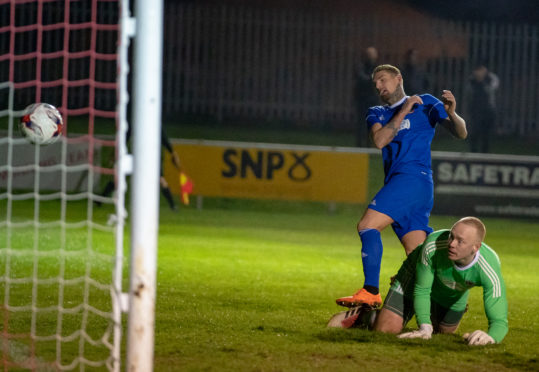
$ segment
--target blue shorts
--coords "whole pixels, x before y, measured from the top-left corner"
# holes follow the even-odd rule
[[[417,175],[400,173],[393,175],[380,191],[375,196],[368,207],[379,212],[387,215],[393,219],[392,228],[400,240],[407,232],[419,230],[425,231],[428,235],[434,230],[428,225],[431,210],[433,206],[434,192],[432,175],[419,171]]]

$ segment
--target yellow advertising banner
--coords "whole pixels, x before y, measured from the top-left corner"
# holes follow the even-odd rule
[[[211,141],[194,141],[182,140],[173,142],[174,149],[178,153],[183,170],[193,181],[193,195],[227,197],[343,202],[366,202],[369,154],[338,149],[327,147],[282,145]],[[164,175],[172,191],[176,193],[180,191],[178,172],[172,164],[168,155],[164,163]]]

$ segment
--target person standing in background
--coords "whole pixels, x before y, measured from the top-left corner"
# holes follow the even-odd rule
[[[354,96],[354,101],[357,112],[358,119],[356,124],[356,146],[361,147],[365,147],[369,146],[369,135],[368,131],[365,127],[365,119],[368,109],[373,106],[376,106],[379,102],[377,95],[372,83],[372,72],[378,63],[378,50],[373,46],[368,46],[363,53],[363,60],[356,72],[356,80]]]
[[[403,76],[406,76],[405,88],[408,93],[413,95],[418,94],[430,93],[431,92],[429,79],[427,74],[419,62],[419,52],[415,49],[409,49],[405,55],[405,60],[401,70]]]
[[[495,126],[496,116],[496,93],[499,87],[499,79],[497,75],[488,70],[485,63],[479,63],[473,70],[466,89],[466,94],[468,106],[468,110],[470,137],[470,152],[478,152],[489,153],[490,138],[493,132]]]

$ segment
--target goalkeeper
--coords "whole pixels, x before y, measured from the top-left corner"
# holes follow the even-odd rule
[[[484,224],[476,217],[465,217],[456,222],[450,230],[439,230],[429,235],[426,240],[413,251],[404,262],[395,278],[385,299],[384,305],[377,315],[373,327],[376,331],[399,334],[415,313],[419,329],[411,332],[400,334],[399,338],[417,338],[430,339],[433,333],[455,333],[465,312],[470,288],[477,286],[483,287],[483,298],[485,311],[488,321],[488,331],[478,330],[463,335],[468,345],[483,345],[501,342],[508,331],[506,291],[497,254],[483,242],[486,231]],[[357,312],[354,317],[351,311],[342,313],[342,327],[361,326],[361,322],[368,322],[372,314]],[[348,316],[357,319],[346,319]]]

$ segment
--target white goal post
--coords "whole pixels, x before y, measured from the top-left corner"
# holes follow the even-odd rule
[[[161,109],[163,17],[163,0],[137,0],[135,5],[136,19],[136,38],[134,60],[133,139],[134,166],[132,182],[132,203],[130,279],[129,300],[129,315],[127,349],[127,370],[132,371],[151,371],[153,367],[156,282],[156,261],[159,208],[159,172],[161,140]]]
[[[163,0],[89,0],[0,0],[0,88],[0,298],[0,367],[4,370],[73,371],[108,370],[153,371],[161,134],[161,88]],[[65,123],[63,134],[56,143],[46,146],[31,145],[18,133],[17,126],[24,107],[35,102],[48,102],[59,108]],[[132,75],[131,123],[127,121],[129,96],[128,87],[130,64],[134,66]],[[125,267],[126,223],[130,227],[129,250],[129,274]],[[128,151],[126,135],[131,124],[131,155]],[[132,62],[127,58],[132,40],[134,49]],[[130,205],[126,206],[128,188],[130,193]]]

